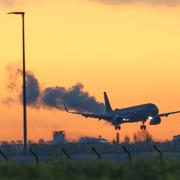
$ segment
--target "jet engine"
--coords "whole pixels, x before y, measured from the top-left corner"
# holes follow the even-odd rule
[[[156,125],[161,123],[161,118],[159,117],[155,117],[150,121],[150,125]]]
[[[114,125],[118,125],[121,124],[122,118],[119,116],[115,116],[112,120],[112,124]]]

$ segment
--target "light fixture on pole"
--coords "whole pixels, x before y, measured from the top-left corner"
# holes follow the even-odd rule
[[[26,109],[27,104],[26,93],[27,95],[26,90],[26,70],[25,53],[25,12],[11,12],[7,14],[21,15],[22,17],[22,42],[23,58],[23,129],[24,129],[23,134],[24,140],[23,138],[24,142],[24,154],[27,155],[27,107]]]

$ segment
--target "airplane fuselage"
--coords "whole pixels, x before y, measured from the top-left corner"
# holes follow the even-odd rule
[[[110,115],[120,117],[119,121],[117,120],[113,123],[120,124],[125,123],[129,123],[141,121],[145,121],[150,118],[148,117],[153,117],[157,115],[158,115],[159,111],[158,107],[154,104],[148,103],[149,104],[145,104],[136,106],[134,106],[122,109],[115,109],[114,111],[106,113],[108,114],[106,115]]]
[[[168,116],[173,114],[180,113],[180,111],[176,111],[163,113],[159,114],[159,110],[158,107],[154,104],[150,103],[139,105],[121,109],[117,109],[113,110],[111,107],[108,97],[106,92],[104,92],[104,99],[105,113],[100,114],[92,113],[72,112],[68,111],[68,110],[65,104],[65,110],[70,113],[74,114],[81,115],[87,118],[95,118],[101,120],[105,120],[109,122],[113,125],[115,126],[115,130],[120,130],[121,128],[121,124],[128,123],[138,122],[140,121],[142,122],[142,126],[141,124],[140,129],[144,129],[145,131],[146,127],[145,123],[148,119],[150,121],[149,125],[157,125],[161,123],[161,118],[164,117],[168,117]]]

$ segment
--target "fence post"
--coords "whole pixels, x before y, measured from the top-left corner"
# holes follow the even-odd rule
[[[91,148],[93,151],[97,156],[100,161],[101,157],[101,156],[99,152],[97,152],[97,150],[92,146]]]
[[[70,159],[69,153],[62,147],[61,146],[61,150],[63,153],[67,158],[68,159]]]
[[[164,161],[162,152],[161,151],[154,143],[153,147],[158,153],[160,157],[161,162],[163,162]]]
[[[3,156],[7,163],[8,163],[8,159],[9,160],[7,155],[1,150],[0,149],[0,154]]]
[[[35,158],[36,162],[36,165],[39,165],[39,158],[37,154],[37,153],[34,152],[32,148],[30,148],[29,151]]]
[[[132,155],[131,154],[125,146],[122,146],[122,148],[126,154],[127,154],[129,159],[129,163],[131,164],[132,160]]]
[[[148,150],[152,152],[153,151],[152,144],[152,142],[150,145],[150,142],[146,142],[146,144],[148,148]]]

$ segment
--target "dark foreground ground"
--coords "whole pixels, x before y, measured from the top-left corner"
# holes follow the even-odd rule
[[[159,143],[150,142],[146,143],[122,144],[84,144],[74,143],[58,145],[48,144],[40,145],[42,144],[33,145],[29,146],[27,156],[23,156],[23,145],[0,145],[0,180],[22,180],[30,179],[41,180],[72,179],[82,180],[85,179],[101,179],[105,180],[109,179],[134,180],[180,180],[180,142],[173,143],[169,142]]]
[[[147,160],[141,159],[135,159],[131,162],[127,161],[123,161],[117,162],[98,160],[80,161],[61,159],[56,159],[44,164],[36,165],[32,163],[21,165],[14,164],[10,162],[8,163],[0,164],[0,179],[5,180],[33,179],[40,180],[50,179],[51,180],[62,179],[60,180],[67,179],[75,179],[79,180],[90,179],[101,179],[105,180],[110,179],[135,180],[135,179],[140,180],[176,180],[180,179],[180,160],[169,160],[163,161],[156,159]]]

